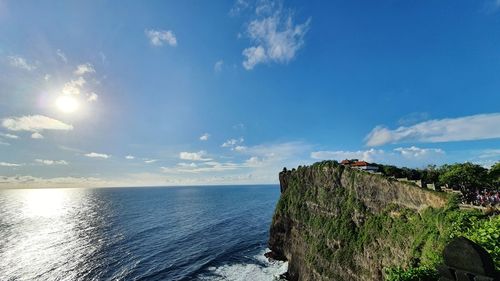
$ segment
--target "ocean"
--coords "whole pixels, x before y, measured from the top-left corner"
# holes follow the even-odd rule
[[[255,186],[146,187],[136,188],[44,189],[0,190],[0,280],[202,280],[273,280],[286,270],[286,262],[269,262],[263,255],[266,250],[269,229],[275,205],[279,197],[279,188],[276,184]]]

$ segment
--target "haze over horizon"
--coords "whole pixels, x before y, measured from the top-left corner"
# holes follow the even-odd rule
[[[413,167],[468,161],[488,167],[500,159],[500,2],[495,0],[467,1],[348,1],[310,2],[269,0],[139,2],[135,1],[27,2],[0,0],[0,187],[75,187],[276,183],[278,172],[285,166],[290,168],[326,159],[359,158],[367,161]]]

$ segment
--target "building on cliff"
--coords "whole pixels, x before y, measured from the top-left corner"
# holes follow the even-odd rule
[[[372,173],[378,172],[378,167],[375,165],[373,165],[365,161],[360,161],[357,159],[350,159],[352,160],[344,159],[346,160],[342,160],[341,163],[342,165],[351,167],[356,169],[365,171],[370,172],[374,172]]]

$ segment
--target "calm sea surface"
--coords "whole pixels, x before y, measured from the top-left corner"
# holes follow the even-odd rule
[[[202,187],[153,188],[66,189],[46,189],[6,190],[0,191],[0,280],[273,280],[275,276],[286,271],[286,263],[270,263],[263,257],[268,237],[268,231],[275,205],[279,197],[279,186],[207,186]]]

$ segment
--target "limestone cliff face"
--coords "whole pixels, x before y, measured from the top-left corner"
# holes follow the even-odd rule
[[[289,261],[289,275],[292,280],[383,280],[384,268],[420,264],[433,261],[443,248],[448,225],[436,219],[443,211],[447,201],[445,194],[424,190],[414,185],[391,180],[384,177],[347,168],[331,161],[326,161],[307,167],[300,167],[296,170],[281,172],[279,176],[281,189],[281,196],[277,205],[270,231],[269,246],[275,258]]]

